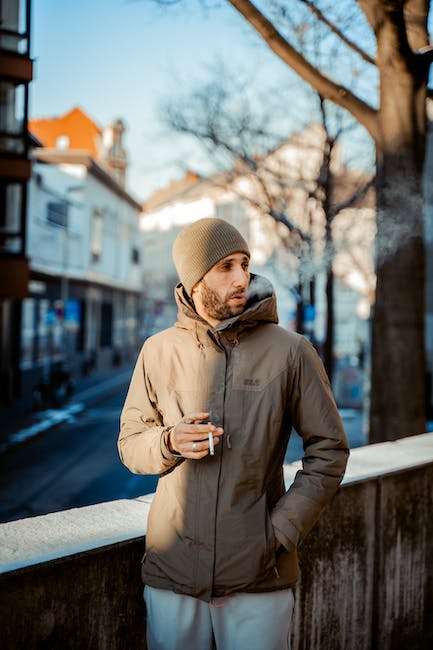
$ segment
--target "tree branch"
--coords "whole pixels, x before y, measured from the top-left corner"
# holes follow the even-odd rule
[[[420,50],[429,46],[428,25],[428,17],[430,4],[430,0],[407,0],[404,7],[404,12],[408,42],[414,52],[420,52]]]
[[[378,31],[379,27],[383,22],[384,18],[383,9],[381,0],[356,0],[361,9],[366,17],[372,29],[376,35]]]
[[[392,46],[400,55],[407,64],[415,60],[416,55],[418,63],[430,65],[433,59],[431,49],[428,40],[427,19],[430,0],[408,0],[403,3],[399,0],[357,0],[360,6],[376,35],[379,51],[381,42],[386,34],[386,40],[391,39]]]
[[[232,192],[240,199],[244,201],[263,215],[268,215],[276,222],[285,226],[291,236],[296,235],[299,240],[298,242],[289,238],[291,244],[293,249],[302,249],[301,243],[311,247],[311,239],[310,234],[306,233],[291,220],[280,210],[276,210],[273,206],[275,200],[269,192],[266,182],[258,175],[251,172],[252,182],[258,183],[266,201],[264,205],[254,194],[249,194],[239,191],[236,187],[236,181],[240,178],[249,176],[243,172],[238,172],[234,170],[223,174],[221,178],[215,177],[212,180],[212,186],[226,190],[229,183]]]
[[[376,66],[376,62],[374,58],[369,55],[356,44],[347,37],[344,34],[337,26],[328,19],[314,3],[309,0],[298,0],[306,5],[309,10],[324,24],[346,45],[360,56],[363,60],[372,65]]]
[[[369,190],[373,187],[375,182],[375,178],[373,177],[366,183],[355,192],[347,199],[333,205],[330,210],[330,215],[331,220],[340,212],[354,205],[363,198],[365,197]]]
[[[376,142],[380,141],[380,137],[377,118],[377,111],[355,95],[347,88],[336,83],[327,77],[301,55],[294,47],[290,45],[267,18],[248,0],[227,0],[245,19],[257,32],[276,55],[325,98],[330,100],[349,111],[366,129]]]

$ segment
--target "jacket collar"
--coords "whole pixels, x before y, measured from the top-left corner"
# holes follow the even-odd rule
[[[175,297],[178,307],[178,320],[175,326],[193,331],[199,345],[209,342],[209,335],[222,334],[237,337],[239,333],[245,329],[252,327],[264,322],[278,323],[276,297],[271,283],[264,277],[251,274],[250,284],[248,290],[249,296],[247,304],[243,312],[231,318],[222,321],[214,328],[195,311],[192,301],[186,293],[182,284],[178,284],[175,289]]]

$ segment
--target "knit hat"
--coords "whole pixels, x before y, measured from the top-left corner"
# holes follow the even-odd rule
[[[187,226],[180,231],[173,245],[173,258],[180,280],[189,296],[193,288],[218,261],[231,254],[237,252],[244,253],[250,257],[248,245],[238,230],[228,222],[218,218],[203,218]]]

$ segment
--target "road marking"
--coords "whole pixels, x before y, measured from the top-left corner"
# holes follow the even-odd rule
[[[25,441],[34,437],[40,433],[58,424],[65,422],[74,422],[76,415],[84,411],[85,407],[84,403],[77,403],[63,409],[51,409],[43,412],[42,416],[43,420],[29,427],[16,432],[10,436],[8,443],[6,443],[2,449],[3,451],[16,443]]]

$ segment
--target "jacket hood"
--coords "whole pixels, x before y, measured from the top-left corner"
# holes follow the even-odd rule
[[[181,283],[175,287],[175,297],[178,307],[178,320],[175,326],[194,331],[199,341],[203,342],[200,334],[207,336],[208,332],[223,332],[230,330],[238,333],[244,329],[251,327],[263,322],[278,324],[276,296],[272,285],[268,279],[251,273],[250,283],[248,289],[248,300],[244,311],[233,317],[222,321],[214,328],[196,312],[192,302]]]

